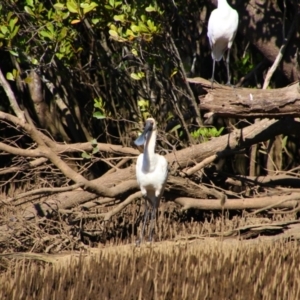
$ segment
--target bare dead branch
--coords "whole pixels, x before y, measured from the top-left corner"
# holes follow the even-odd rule
[[[291,208],[295,208],[298,204],[300,197],[300,193],[291,193],[287,195],[279,195],[267,197],[248,198],[240,199],[228,199],[224,205],[224,209],[231,210],[256,209],[266,210],[266,207]],[[191,208],[205,210],[221,210],[222,208],[220,202],[221,201],[209,199],[199,199],[180,197],[182,198],[176,198],[175,201],[176,203],[181,205],[183,210],[186,210]]]
[[[294,17],[294,19],[289,31],[288,36],[285,38],[283,43],[279,50],[279,52],[277,56],[270,69],[269,69],[263,84],[263,89],[267,89],[267,86],[268,88],[272,76],[277,68],[283,57],[287,46],[296,28],[297,21],[299,17],[300,16],[296,13]]]
[[[75,184],[70,186],[57,188],[42,188],[19,194],[16,196],[12,198],[5,200],[7,201],[2,201],[2,203],[7,204],[11,204],[11,202],[12,202],[19,199],[36,195],[49,194],[59,193],[63,192],[70,191],[77,189],[81,187],[80,184]]]
[[[126,200],[122,202],[117,206],[108,212],[103,215],[104,219],[104,221],[108,221],[111,217],[115,215],[128,205],[133,201],[138,198],[142,196],[142,194],[141,192],[137,192],[129,196]]]
[[[14,112],[18,118],[19,118],[20,122],[25,123],[26,121],[24,112],[20,109],[19,105],[11,88],[9,84],[5,78],[3,74],[1,68],[0,71],[0,83],[2,86],[9,100],[11,106]]]

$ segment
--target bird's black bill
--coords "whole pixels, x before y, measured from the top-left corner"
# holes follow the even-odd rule
[[[134,142],[136,146],[140,146],[144,145],[146,138],[147,133],[150,131],[152,131],[153,125],[154,124],[150,122],[146,122],[145,125],[144,131],[143,132]]]

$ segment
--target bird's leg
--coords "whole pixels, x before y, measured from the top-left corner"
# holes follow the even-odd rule
[[[227,81],[226,85],[232,86],[231,85],[231,76],[229,67],[230,55],[230,48],[228,48],[226,61],[227,75]]]
[[[211,88],[213,88],[214,79],[215,67],[215,59],[213,59],[213,66],[212,73],[211,84]]]
[[[152,239],[152,235],[155,223],[156,217],[156,212],[157,210],[155,206],[152,207],[151,218],[150,231],[149,240],[151,243]]]
[[[145,225],[147,221],[149,212],[148,207],[148,205],[146,196],[144,196],[145,202],[145,208],[144,219],[141,232],[140,234],[140,238],[137,242],[138,245],[142,242],[143,236],[144,235]]]

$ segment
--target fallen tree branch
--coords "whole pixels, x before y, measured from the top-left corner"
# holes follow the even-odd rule
[[[223,117],[264,118],[283,117],[281,116],[300,117],[300,93],[299,82],[287,87],[276,89],[268,89],[264,90],[245,88],[232,88],[224,86],[219,87],[218,85],[213,89],[206,88],[206,81],[201,78],[191,78],[187,80],[191,83],[195,83],[200,84],[205,87],[208,93],[204,97],[200,95],[200,104],[199,106],[202,111],[211,111],[215,115]]]
[[[60,193],[62,192],[71,191],[79,188],[82,186],[79,184],[75,184],[70,186],[57,188],[42,188],[19,194],[16,196],[8,199],[8,200],[3,201],[1,202],[7,205],[16,200],[27,197],[35,195],[48,194]],[[20,205],[20,203],[17,204]]]
[[[4,175],[5,174],[21,172],[22,171],[30,169],[28,168],[33,168],[38,166],[41,165],[47,161],[49,160],[46,158],[41,157],[41,158],[36,159],[24,164],[24,165],[13,167],[0,169],[0,175]]]
[[[211,163],[215,162],[214,161],[218,156],[215,154],[209,157],[208,157],[201,162],[197,164],[191,168],[185,171],[184,169],[181,173],[183,177],[187,176],[191,176],[192,175],[198,171]]]
[[[99,197],[97,194],[84,191],[75,191],[71,192],[67,192],[54,195],[51,199],[44,202],[34,204],[29,206],[24,210],[23,214],[23,218],[30,220],[38,216],[44,216],[49,217],[55,212],[59,209],[66,209],[74,207],[80,204],[83,204],[96,198]],[[116,194],[121,194],[125,192],[128,192],[132,190],[136,190],[138,187],[136,180],[128,180],[123,182],[116,186],[115,185],[115,189]],[[114,201],[114,197],[111,197],[111,201]]]
[[[295,208],[298,204],[299,199],[300,201],[300,193],[292,193],[288,195],[279,195],[267,197],[254,198],[234,199],[227,199],[224,205],[224,209],[231,210],[258,209],[266,210],[266,207],[290,208]],[[187,210],[192,208],[196,209],[205,210],[221,210],[222,208],[220,201],[211,199],[197,199],[191,198],[181,197],[175,199],[175,203],[182,205],[182,210]],[[286,199],[282,200],[283,196]]]
[[[108,212],[104,214],[103,213],[104,221],[106,221],[110,220],[110,218],[118,213],[124,208],[136,199],[142,197],[142,193],[139,191],[129,196],[126,200],[122,202],[117,206]]]
[[[166,157],[170,164],[171,172],[177,171],[177,168],[182,169],[195,163],[200,162],[209,157],[215,154],[218,156],[226,156],[226,151],[239,150],[252,145],[269,139],[274,136],[281,134],[293,134],[300,135],[300,123],[289,118],[283,118],[279,120],[271,119],[273,120],[264,119],[254,124],[242,129],[236,129],[230,133],[213,139],[208,142],[191,146],[175,153],[169,153]]]
[[[300,178],[298,178],[294,176],[280,175],[268,176],[251,176],[235,175],[231,177],[233,178],[228,178],[226,179],[226,183],[237,186],[243,186],[243,184],[259,185],[270,186],[288,186],[296,188],[300,187]],[[221,172],[221,174],[229,177],[232,175]]]

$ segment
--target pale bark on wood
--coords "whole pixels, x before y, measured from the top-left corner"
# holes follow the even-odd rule
[[[300,193],[288,193],[290,194],[285,194],[273,196],[265,197],[250,198],[238,199],[229,199],[225,201],[224,205],[222,205],[220,200],[208,199],[199,199],[184,197],[180,197],[175,199],[175,203],[180,204],[183,210],[191,209],[210,210],[220,210],[224,209],[233,210],[256,209],[262,209],[266,208],[270,206],[273,208],[288,208],[293,209],[298,206],[300,199]]]
[[[287,187],[300,188],[300,178],[298,178],[294,176],[283,175],[263,176],[249,176],[235,175],[231,177],[233,178],[228,178],[226,179],[226,183],[237,186],[248,185],[256,185],[277,186],[283,186]]]
[[[206,80],[201,78],[188,78],[189,83],[199,84],[205,88],[208,93],[204,96],[200,96],[200,109],[204,111],[211,111],[216,115],[222,117],[240,117],[267,118],[287,116],[294,117],[300,117],[300,89],[299,82],[287,87],[278,89],[263,90],[246,88],[234,88],[218,85],[214,85],[214,89],[210,89]]]

